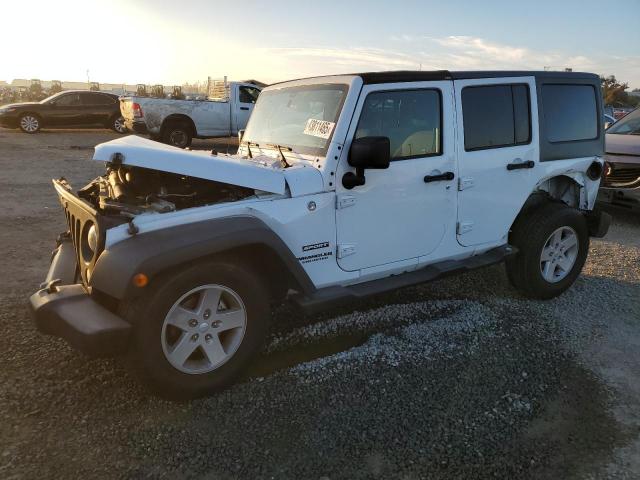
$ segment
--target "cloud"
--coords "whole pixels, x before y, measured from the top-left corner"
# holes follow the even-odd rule
[[[225,72],[235,78],[252,78],[257,75],[266,82],[272,82],[302,77],[363,71],[398,70],[493,70],[541,70],[548,67],[559,70],[569,67],[576,71],[586,71],[609,75],[614,73],[620,80],[628,82],[633,87],[640,87],[640,56],[626,57],[611,55],[585,55],[581,52],[543,51],[516,45],[505,44],[478,37],[460,35],[441,37],[402,35],[390,36],[384,48],[357,46],[336,47],[324,45],[310,46],[245,48],[238,58],[234,50],[229,58],[218,52],[218,61],[227,65]]]

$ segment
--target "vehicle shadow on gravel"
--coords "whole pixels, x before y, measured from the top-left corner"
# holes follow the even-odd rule
[[[276,311],[271,342],[246,380],[216,396],[188,403],[171,403],[150,396],[131,379],[117,360],[88,360],[53,338],[46,340],[30,329],[23,340],[10,333],[29,321],[20,297],[11,297],[2,307],[2,326],[8,334],[0,341],[3,353],[2,384],[3,461],[7,470],[29,476],[55,468],[66,476],[102,473],[109,477],[164,476],[222,478],[233,477],[328,478],[526,478],[564,478],[590,471],[629,437],[608,413],[608,390],[566,350],[563,319],[551,313],[568,311],[578,297],[582,300],[576,318],[589,311],[598,316],[607,306],[599,292],[614,289],[622,295],[637,291],[637,285],[600,277],[582,276],[571,291],[551,302],[533,302],[518,298],[505,281],[502,267],[497,267],[373,298],[353,308],[334,311],[329,316],[303,317],[287,306]]]

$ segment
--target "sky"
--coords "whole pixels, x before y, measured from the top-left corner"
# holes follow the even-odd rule
[[[623,0],[612,4],[598,1],[539,0],[527,2],[492,0],[467,1],[449,0],[410,0],[350,2],[346,0],[301,1],[131,0],[29,0],[27,9],[17,0],[10,0],[2,8],[3,20],[0,29],[0,80],[39,78],[43,80],[86,81],[88,69],[90,80],[105,83],[138,83],[174,85],[214,78],[255,79],[269,83],[299,77],[374,70],[441,69],[453,70],[570,68],[618,77],[632,88],[640,88],[640,0]]]

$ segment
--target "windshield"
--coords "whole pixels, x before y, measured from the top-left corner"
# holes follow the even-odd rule
[[[348,90],[348,85],[329,84],[285,88],[262,92],[259,97],[247,127],[243,140],[259,144],[275,144],[289,147],[295,152],[314,155],[325,155]]]
[[[619,134],[640,135],[640,108],[638,108],[632,112],[628,114],[613,125],[605,132],[608,134]]]
[[[41,104],[48,103],[52,100],[62,95],[62,94],[69,93],[64,91],[63,92],[59,92],[52,95],[40,101]]]

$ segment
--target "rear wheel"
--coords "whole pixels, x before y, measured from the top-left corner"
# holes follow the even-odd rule
[[[259,277],[247,268],[233,263],[217,261],[192,267],[180,273],[167,276],[158,280],[149,293],[135,303],[124,308],[124,316],[132,323],[134,332],[130,355],[131,365],[143,382],[156,392],[168,398],[193,398],[209,394],[232,383],[260,349],[266,335],[269,310],[269,296]]]
[[[162,136],[162,141],[167,144],[181,148],[188,148],[191,144],[193,135],[191,127],[187,122],[181,121],[175,121],[168,124],[164,129]]]
[[[112,118],[110,123],[110,128],[118,133],[119,133],[123,134],[127,132],[127,129],[124,122],[124,118],[121,116],[117,116],[113,118]]]
[[[41,126],[40,118],[36,115],[28,113],[22,115],[19,120],[19,126],[22,131],[31,134],[36,133],[40,130]]]
[[[513,286],[526,296],[531,298],[548,299],[559,295],[571,286],[579,275],[585,263],[589,247],[589,235],[585,217],[579,211],[562,204],[550,203],[540,207],[517,222],[511,234],[511,242],[520,251],[506,263],[508,277]]]

